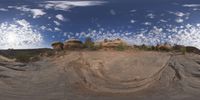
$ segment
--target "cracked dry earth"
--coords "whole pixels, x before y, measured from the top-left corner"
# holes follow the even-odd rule
[[[0,100],[199,100],[200,94],[200,56],[196,54],[192,54],[181,55],[169,53],[138,51],[126,51],[122,52],[112,51],[70,51],[61,56],[47,57],[41,58],[41,60],[36,62],[22,63],[12,61],[0,60]]]

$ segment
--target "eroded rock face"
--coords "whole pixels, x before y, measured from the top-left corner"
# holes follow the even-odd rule
[[[118,54],[118,52],[113,53],[109,55],[106,54],[108,53],[102,52],[91,53],[90,54],[84,53],[80,54],[79,58],[73,59],[65,65],[67,65],[66,69],[69,74],[71,74],[71,78],[74,79],[79,79],[74,81],[76,82],[74,83],[80,83],[84,85],[86,87],[94,91],[101,92],[119,93],[134,92],[146,88],[151,85],[156,81],[159,80],[160,76],[162,72],[166,66],[165,65],[167,64],[170,57],[169,55],[165,54],[153,53],[155,54],[148,53],[140,54],[132,54],[124,53]],[[71,57],[72,55],[68,55],[70,59]],[[76,56],[78,54],[75,54],[72,56]],[[162,59],[159,58],[162,57]]]
[[[61,42],[53,42],[52,45],[53,49],[56,50],[63,50],[63,48],[64,44]]]
[[[64,49],[67,49],[65,50],[70,49],[79,49],[83,48],[83,43],[79,40],[73,39],[71,39],[67,41],[64,43]]]
[[[122,52],[112,51],[80,51],[82,52],[74,51],[68,51],[63,56],[45,57],[36,62],[26,63],[22,63],[11,61],[0,61],[0,99],[5,100],[103,100],[166,100],[198,100],[200,96],[200,55],[194,54],[178,55],[158,52],[134,51],[126,51]]]
[[[159,45],[158,45],[155,47],[159,50],[169,51],[172,50],[173,47],[169,44],[167,43]]]
[[[126,42],[122,41],[124,40],[119,39],[109,40],[105,39],[104,41],[99,43],[103,48],[114,48],[120,46],[118,45],[127,46]]]
[[[185,47],[187,52],[193,53],[200,54],[200,50],[199,49],[195,47],[194,47],[189,46]]]

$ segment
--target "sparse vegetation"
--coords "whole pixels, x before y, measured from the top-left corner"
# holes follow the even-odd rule
[[[172,46],[168,43],[163,43],[165,44],[157,44],[154,48],[154,50],[159,51],[161,51],[168,52],[172,50]]]
[[[183,55],[185,55],[187,51],[186,48],[187,47],[181,47],[181,49],[180,50]]]
[[[98,41],[100,42],[95,43],[91,37],[86,37],[85,41],[83,44],[82,41],[74,39],[69,40],[63,44],[62,42],[56,42],[52,43],[52,46],[54,50],[61,52],[63,50],[61,49],[68,50],[80,50],[84,49],[89,50],[100,50],[98,49],[111,50],[122,51],[126,50],[137,49],[147,51],[153,51],[170,52],[170,51],[177,52],[181,52],[182,54],[186,54],[187,50],[188,52],[192,52],[199,53],[200,51],[198,49],[190,47],[187,48],[187,47],[180,45],[176,45],[172,46],[171,44],[167,43],[162,44],[158,44],[155,46],[148,46],[144,44],[142,45],[137,45],[131,46],[127,45],[127,43],[120,39],[115,39],[111,40],[105,39],[102,41]],[[21,61],[26,61],[27,59],[25,58],[29,58],[28,55],[24,56],[21,56],[21,55],[17,58]],[[53,55],[51,52],[50,55]]]
[[[40,60],[40,56],[46,55],[46,53],[51,53],[55,52],[50,49],[30,49],[28,50],[15,50],[1,51],[1,55],[11,59],[16,59],[17,62],[23,62],[25,63],[30,62],[34,62]]]
[[[128,49],[128,47],[122,44],[119,44],[116,48],[115,46],[115,50],[119,51],[123,51]]]
[[[88,49],[89,50],[97,50],[98,49],[96,45],[95,47],[93,40],[92,42],[92,38],[88,37],[87,37],[84,44],[84,48]]]
[[[34,60],[35,62],[37,57],[38,59],[37,54],[28,53],[24,52],[25,53],[15,53],[17,54],[13,57],[15,58],[17,62],[25,62],[26,63],[33,60]]]
[[[15,57],[17,62],[29,62],[31,57],[33,56],[25,55],[18,55],[16,56]]]
[[[140,50],[150,51],[154,50],[155,47],[153,46],[147,46],[145,44],[138,46],[134,46],[134,47],[139,49]]]

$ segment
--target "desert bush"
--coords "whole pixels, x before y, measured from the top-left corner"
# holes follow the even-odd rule
[[[33,57],[33,55],[27,54],[17,54],[19,55],[15,55],[15,58],[17,62],[29,62],[31,57]]]
[[[186,48],[187,47],[181,47],[181,49],[180,50],[183,55],[185,55],[187,51]]]
[[[151,48],[143,44],[143,45],[137,47],[141,50],[150,50]]]
[[[40,57],[38,56],[33,56],[35,57],[31,57],[28,59],[32,62],[35,62],[40,60]]]
[[[55,56],[57,51],[48,51],[41,53],[40,56],[48,57]],[[58,52],[62,52],[64,51],[60,51]]]
[[[92,38],[88,37],[87,37],[84,44],[84,48],[91,50],[96,50],[100,49],[100,46],[96,46],[94,42],[93,43]]]
[[[128,47],[126,45],[120,44],[116,47],[115,46],[115,50],[119,51],[123,51],[127,49]]]
[[[158,51],[158,50],[155,46],[151,46],[151,50],[154,51]]]
[[[164,51],[168,52],[172,50],[171,49],[164,46],[160,46],[162,47],[158,48],[159,51]]]

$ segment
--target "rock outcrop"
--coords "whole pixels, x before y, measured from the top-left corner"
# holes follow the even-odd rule
[[[61,42],[53,42],[51,46],[52,46],[54,50],[63,50],[63,48],[64,44]]]
[[[43,57],[36,62],[28,63],[21,63],[13,61],[12,62],[0,60],[0,99],[3,100],[199,100],[200,90],[200,55],[192,53],[188,53],[185,55],[176,54],[165,52],[129,51],[120,52],[114,51],[69,51],[63,56]]]
[[[79,49],[83,48],[83,44],[82,41],[75,39],[72,39],[65,41],[64,45],[64,49],[67,49],[65,50],[70,49]]]
[[[165,44],[160,44],[155,47],[159,50],[165,51],[169,51],[172,50],[173,47],[169,44],[167,43],[163,43]]]
[[[122,40],[118,38],[119,39],[110,40],[104,39],[104,41],[98,43],[100,44],[102,48],[115,48],[119,46],[127,46],[126,42],[125,42]]]

